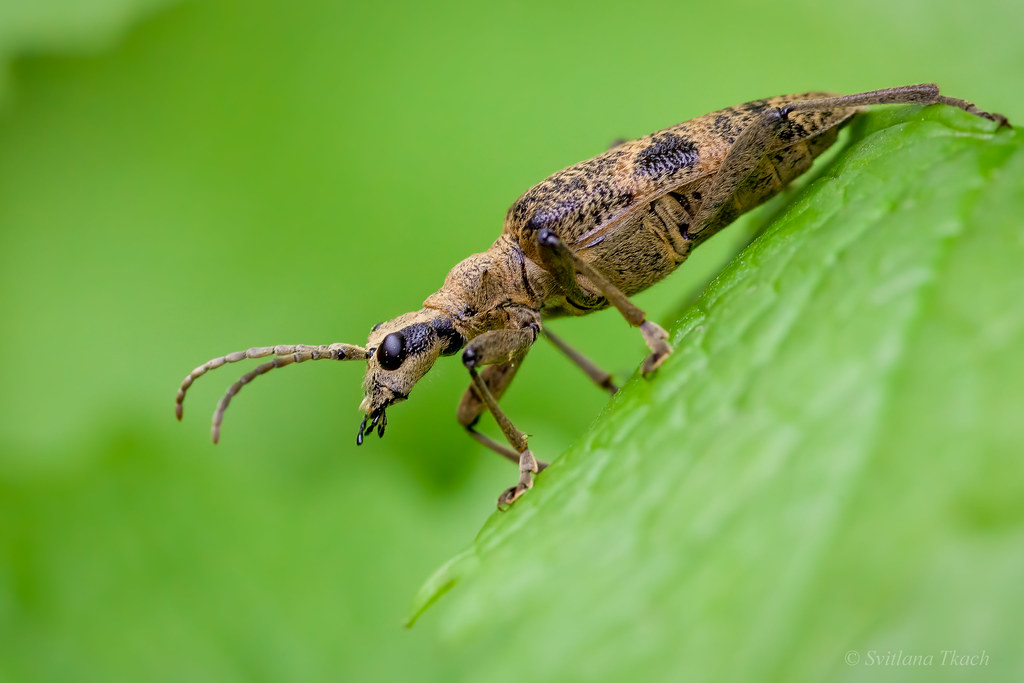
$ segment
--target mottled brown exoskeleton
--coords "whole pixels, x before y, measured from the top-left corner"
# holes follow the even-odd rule
[[[546,467],[529,450],[526,437],[497,405],[547,318],[584,315],[613,305],[641,333],[651,352],[641,366],[644,376],[654,371],[672,351],[666,332],[628,299],[675,271],[692,250],[742,214],[769,199],[811,166],[813,160],[836,141],[839,129],[867,105],[899,103],[946,104],[1006,125],[1005,117],[980,111],[969,102],[940,95],[935,84],[921,84],[844,96],[815,92],[761,99],[714,112],[617,146],[602,154],[559,171],[526,192],[508,209],[502,234],[487,251],[469,257],[451,269],[441,289],[427,298],[422,309],[374,326],[365,348],[347,344],[258,347],[216,358],[193,370],[184,380],[177,394],[176,413],[180,420],[185,393],[194,380],[211,369],[248,358],[277,357],[246,374],[229,389],[214,412],[212,434],[216,443],[223,414],[233,396],[252,379],[274,368],[308,360],[366,360],[367,366],[357,444],[375,429],[382,436],[387,423],[386,408],[405,399],[439,356],[459,353],[472,381],[458,408],[458,420],[476,440],[519,465],[519,482],[501,494],[498,507],[511,503],[532,486],[534,474]],[[544,334],[600,387],[615,393],[611,377],[549,332]],[[474,429],[484,409],[491,412],[512,448],[504,447]]]

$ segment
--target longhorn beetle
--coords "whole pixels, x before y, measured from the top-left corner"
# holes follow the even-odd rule
[[[438,358],[459,353],[472,381],[458,408],[458,420],[474,439],[519,465],[519,482],[499,495],[499,509],[513,502],[532,486],[534,475],[546,467],[528,449],[527,438],[497,405],[542,328],[542,320],[563,316],[579,316],[613,305],[640,332],[651,352],[641,365],[644,377],[656,370],[672,350],[666,332],[628,299],[667,276],[686,259],[692,250],[742,214],[769,199],[811,166],[813,160],[836,141],[839,129],[869,105],[907,103],[951,105],[1008,127],[1006,117],[981,111],[968,101],[942,96],[935,84],[920,84],[842,96],[818,92],[773,97],[719,110],[616,146],[602,154],[559,171],[524,193],[507,212],[502,233],[487,251],[467,257],[450,271],[440,289],[425,300],[422,309],[374,326],[364,347],[344,343],[255,347],[210,360],[186,375],[177,393],[176,416],[181,420],[186,391],[197,378],[216,367],[250,358],[276,357],[242,376],[221,399],[213,415],[212,438],[216,444],[227,405],[245,384],[274,368],[310,360],[365,360],[367,365],[357,445],[375,429],[382,437],[387,425],[386,408],[405,399]],[[543,334],[600,387],[615,393],[611,377],[547,330]],[[485,408],[494,416],[511,449],[476,431],[475,426]]]

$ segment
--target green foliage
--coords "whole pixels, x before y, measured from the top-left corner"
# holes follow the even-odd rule
[[[4,99],[10,62],[19,55],[43,53],[49,51],[65,52],[106,47],[140,17],[171,4],[177,0],[91,0],[84,2],[77,0],[35,0],[31,2],[10,1],[0,4],[0,102]]]
[[[470,652],[488,653],[474,673],[492,680],[682,680],[696,670],[722,680],[869,680],[904,675],[904,670],[870,668],[870,659],[897,650],[941,658],[943,649],[992,656],[990,673],[1009,680],[1024,671],[1019,647],[1024,563],[1024,424],[1019,417],[1024,393],[1024,307],[1020,306],[1024,252],[1024,147],[1019,136],[951,108],[885,112],[860,120],[854,142],[775,222],[718,277],[671,331],[676,351],[651,381],[635,378],[622,389],[589,432],[540,477],[535,489],[506,514],[495,514],[469,550],[435,576],[421,594],[422,603],[453,587],[435,608],[441,628]],[[936,665],[911,674],[924,680],[959,679],[961,670]],[[851,649],[862,658],[858,667],[843,660]]]

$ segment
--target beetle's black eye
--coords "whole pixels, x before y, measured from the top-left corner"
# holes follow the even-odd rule
[[[373,326],[371,332],[375,332],[376,331],[382,326],[383,322],[379,322]]]
[[[376,354],[378,362],[383,369],[391,371],[398,369],[406,358],[405,337],[401,332],[395,332],[387,335],[383,340]]]

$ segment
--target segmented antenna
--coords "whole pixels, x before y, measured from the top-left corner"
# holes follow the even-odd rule
[[[219,402],[213,415],[211,433],[213,442],[218,443],[224,413],[233,397],[247,384],[255,378],[275,368],[311,360],[364,360],[368,357],[366,350],[356,345],[337,343],[327,345],[282,345],[263,347],[255,347],[210,360],[196,368],[185,377],[177,393],[175,411],[177,419],[181,420],[183,416],[183,403],[187,391],[196,379],[210,371],[226,364],[273,355],[277,357],[245,374],[231,386]]]

